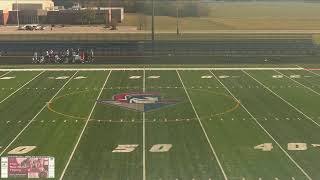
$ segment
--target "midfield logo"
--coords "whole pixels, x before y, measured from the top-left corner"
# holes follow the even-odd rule
[[[143,112],[154,110],[168,106],[177,104],[179,102],[178,100],[174,100],[164,99],[163,98],[159,93],[151,92],[147,92],[149,93],[125,93],[117,94],[113,96],[112,100],[98,100],[98,103],[103,104],[108,104],[125,108],[132,110]]]

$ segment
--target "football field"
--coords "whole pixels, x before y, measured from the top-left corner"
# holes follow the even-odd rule
[[[320,179],[320,69],[305,69],[300,67],[286,68],[256,68],[252,67],[232,68],[160,68],[143,68],[39,69],[0,69],[0,156],[50,156],[55,158],[55,180],[313,180]]]

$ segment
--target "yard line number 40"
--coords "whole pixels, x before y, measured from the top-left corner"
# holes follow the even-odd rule
[[[308,147],[307,143],[288,143],[287,146],[287,150],[294,151],[304,151],[308,149]],[[261,144],[254,147],[254,149],[264,151],[272,151],[273,147],[273,144],[271,143],[263,143],[265,144]],[[312,147],[320,147],[320,144],[311,144]]]

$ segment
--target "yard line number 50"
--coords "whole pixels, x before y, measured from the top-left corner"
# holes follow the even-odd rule
[[[140,145],[136,144],[121,144],[111,151],[114,153],[127,153],[132,152]],[[19,146],[9,151],[8,154],[11,154],[20,155],[28,153],[37,148],[37,146]],[[154,144],[149,150],[149,152],[155,152],[153,153],[162,152],[168,152],[172,148],[172,144]],[[0,149],[2,148],[0,145]]]
[[[121,144],[119,145],[111,152],[116,153],[127,153],[132,152],[140,145],[136,144]],[[156,144],[152,146],[149,150],[149,152],[166,152],[170,151],[171,147],[172,149],[172,144]]]
[[[137,144],[118,144],[116,148],[111,151],[114,153],[129,153],[134,151],[140,146]],[[159,153],[160,152],[168,152],[172,149],[172,144],[154,144],[149,150],[149,152]],[[25,154],[35,149],[37,147],[35,146],[19,146],[9,151],[8,154]],[[287,146],[287,150],[294,151],[304,151],[308,149],[308,144],[306,143],[288,143]],[[264,143],[258,145],[254,147],[254,149],[264,151],[272,151],[273,147],[273,143]],[[320,144],[311,144],[312,147],[316,148],[320,148]],[[2,148],[0,145],[0,149]]]

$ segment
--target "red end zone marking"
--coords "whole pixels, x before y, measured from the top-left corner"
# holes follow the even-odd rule
[[[320,68],[304,68],[304,70],[320,70]]]

